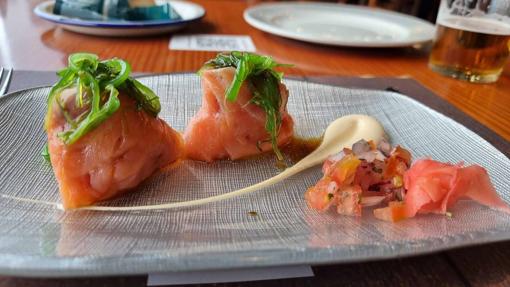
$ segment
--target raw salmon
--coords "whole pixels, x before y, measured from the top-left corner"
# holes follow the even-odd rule
[[[326,211],[332,206],[336,206],[337,213],[345,215],[362,216],[362,207],[377,205],[384,201],[389,201],[397,198],[401,198],[403,193],[402,178],[411,160],[411,154],[406,150],[398,146],[393,149],[384,139],[377,146],[371,141],[360,140],[353,145],[352,149],[344,148],[342,152],[331,156],[324,162],[322,169],[324,175],[315,186],[309,188],[305,194],[305,198],[308,206],[319,211]],[[387,218],[397,218],[397,215],[389,214]]]
[[[373,213],[375,217],[381,220],[393,222],[395,222],[406,219],[406,212],[404,203],[400,201],[391,201],[387,207],[380,208],[374,209]]]
[[[263,109],[251,102],[253,95],[249,88],[247,83],[242,83],[236,102],[230,102],[225,99],[225,92],[234,78],[235,68],[230,67],[215,69],[210,69],[202,71],[202,86],[203,92],[202,105],[199,111],[191,120],[184,134],[185,147],[187,158],[209,162],[219,159],[238,159],[258,154],[272,149],[267,130],[265,129],[266,115]],[[280,109],[282,120],[277,139],[279,146],[288,143],[293,134],[293,121],[286,108],[288,92],[284,84],[279,84],[280,94],[282,98]]]
[[[381,141],[377,147],[372,143],[360,140],[349,149],[345,149],[341,152],[328,158],[324,163],[322,169],[324,175],[317,184],[306,191],[305,198],[308,206],[319,211],[326,211],[332,206],[336,206],[339,214],[360,216],[362,212],[362,207],[379,205],[383,202],[388,202],[388,206],[374,209],[373,213],[376,218],[387,221],[394,222],[413,217],[420,213],[429,213],[448,214],[448,210],[460,199],[465,198],[474,200],[482,204],[505,212],[510,213],[510,207],[500,198],[491,182],[487,171],[479,165],[473,165],[465,167],[463,163],[455,164],[444,163],[428,159],[417,160],[411,167],[411,152],[399,146],[392,148],[385,140]]]
[[[119,96],[120,108],[111,116],[94,129],[70,145],[65,145],[57,135],[69,127],[62,111],[58,104],[53,104],[47,127],[48,139],[48,148],[52,166],[58,182],[64,208],[68,209],[86,206],[110,198],[135,187],[157,170],[176,162],[183,156],[183,141],[179,133],[170,128],[164,121],[148,114],[143,110],[139,108],[136,101],[130,97],[120,92]],[[68,89],[63,92],[60,97],[73,119],[83,112],[75,106],[75,89]]]

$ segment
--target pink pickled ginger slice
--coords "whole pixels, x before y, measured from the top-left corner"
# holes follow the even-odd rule
[[[445,214],[450,207],[462,198],[469,198],[478,202],[486,206],[510,213],[510,207],[501,199],[490,181],[489,175],[485,169],[477,165],[463,167],[462,163],[455,165],[440,162],[429,159],[422,159],[415,162],[409,170],[404,175],[404,182],[407,193],[404,200],[405,204],[405,212],[407,217],[412,217],[419,213],[434,213]]]

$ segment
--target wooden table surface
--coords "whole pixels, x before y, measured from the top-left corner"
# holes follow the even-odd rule
[[[319,46],[273,36],[250,27],[242,18],[243,10],[257,1],[211,0],[193,0],[206,8],[206,17],[199,23],[193,25],[180,33],[210,33],[251,35],[259,53],[271,55],[279,62],[291,63],[296,66],[284,70],[287,75],[304,76],[328,75],[373,77],[412,77],[429,89],[497,133],[505,139],[510,141],[510,70],[508,66],[499,81],[493,84],[472,84],[443,77],[429,70],[427,66],[427,47],[415,48],[366,49]],[[216,54],[211,52],[172,51],[168,49],[169,35],[139,38],[103,38],[81,35],[65,31],[36,17],[31,10],[42,0],[0,0],[0,67],[12,67],[17,70],[57,70],[65,66],[67,57],[71,53],[81,51],[97,53],[103,58],[118,57],[128,60],[132,65],[134,71],[159,73],[166,72],[196,71],[205,61]],[[439,285],[466,286],[491,285],[510,286],[510,241],[410,258],[367,263],[314,267],[315,278],[253,282],[242,286],[319,286],[374,285],[432,286]],[[68,279],[64,280],[0,277],[0,286],[145,286],[145,276],[128,278]],[[236,286],[239,284],[225,284],[225,286]]]

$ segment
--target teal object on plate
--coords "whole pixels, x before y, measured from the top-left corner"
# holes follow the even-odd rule
[[[181,16],[175,11],[169,3],[151,6],[132,6],[128,0],[57,0],[54,6],[53,13],[59,15],[89,20],[118,20],[139,21],[162,20],[180,20]]]

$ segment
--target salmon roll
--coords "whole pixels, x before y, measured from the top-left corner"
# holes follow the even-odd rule
[[[45,126],[48,138],[47,153],[59,186],[63,208],[70,209],[91,205],[116,196],[134,188],[156,171],[179,161],[183,156],[184,143],[181,135],[156,115],[160,112],[159,98],[147,87],[129,76],[130,71],[129,64],[119,59],[114,59],[100,62],[95,55],[82,53],[70,55],[68,68],[59,73],[61,79],[51,90],[48,102],[48,109]]]
[[[231,54],[221,54],[204,65],[200,72],[203,95],[201,108],[189,123],[184,133],[185,147],[187,158],[209,162],[221,159],[227,159],[236,160],[269,151],[274,151],[279,161],[283,158],[279,148],[289,142],[293,135],[293,120],[287,111],[288,90],[281,81],[282,75],[273,69],[279,65],[270,58],[249,53],[232,52]]]

